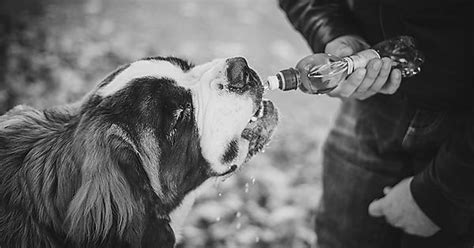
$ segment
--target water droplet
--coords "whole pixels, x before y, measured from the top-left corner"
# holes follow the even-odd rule
[[[240,218],[242,214],[241,213],[239,210],[236,214],[236,218]]]
[[[265,149],[263,149],[262,148],[261,153],[265,153]]]
[[[222,197],[222,193],[220,191],[218,194],[218,197]]]
[[[216,222],[218,222],[222,219],[221,218],[220,216],[216,218]]]
[[[249,183],[246,183],[245,186],[245,193],[248,193],[249,191]]]
[[[254,184],[255,184],[256,180],[256,178],[254,177],[251,178],[251,183]]]
[[[255,239],[255,241],[257,244],[260,240],[260,237],[258,235]]]
[[[241,228],[241,224],[239,221],[236,225],[236,229],[240,229]]]

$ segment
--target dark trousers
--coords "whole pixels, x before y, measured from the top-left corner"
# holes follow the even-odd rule
[[[432,112],[411,107],[401,95],[392,96],[376,96],[364,101],[351,100],[343,103],[334,125],[327,139],[323,149],[323,193],[316,217],[316,230],[319,248],[397,248],[426,247],[433,248],[466,247],[473,248],[472,242],[453,237],[442,231],[431,237],[425,238],[409,235],[385,222],[384,218],[375,218],[368,215],[368,205],[375,199],[383,197],[383,187],[393,186],[405,178],[414,175],[429,164],[443,140],[448,136],[451,129],[450,115],[446,112]]]

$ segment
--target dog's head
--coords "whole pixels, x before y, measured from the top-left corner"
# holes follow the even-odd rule
[[[158,204],[164,215],[172,211],[185,195],[210,177],[227,175],[233,172],[264,147],[270,139],[278,120],[277,112],[271,101],[262,99],[263,87],[259,78],[243,58],[218,59],[198,66],[194,66],[185,61],[172,57],[155,57],[137,61],[119,68],[100,83],[97,88],[86,97],[81,107],[81,115],[76,135],[76,150],[85,150],[86,158],[82,169],[82,185],[75,195],[68,213],[72,226],[80,222],[84,214],[81,208],[87,208],[86,196],[91,190],[102,186],[100,181],[95,187],[90,179],[101,174],[110,178],[100,179],[111,183],[119,181],[110,168],[117,164],[131,188],[131,192],[142,192],[136,195],[144,196],[147,190],[155,193],[142,201]],[[118,208],[119,216],[127,216],[131,210]],[[120,184],[112,188],[124,188]],[[127,194],[125,188],[120,197]]]
[[[161,160],[167,161],[167,156],[177,156],[176,152],[186,157],[192,155],[200,157],[207,163],[210,175],[222,175],[240,166],[263,147],[269,140],[278,120],[277,113],[271,101],[262,99],[263,86],[259,78],[243,58],[220,59],[198,66],[194,66],[183,60],[172,57],[165,58],[156,57],[137,61],[119,69],[101,83],[90,99],[95,103],[95,111],[102,109],[109,118],[109,122],[137,137],[147,136],[158,143]],[[185,148],[190,145],[199,154],[192,154]]]

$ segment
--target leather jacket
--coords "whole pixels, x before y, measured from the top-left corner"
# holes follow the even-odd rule
[[[454,116],[447,120],[460,127],[450,129],[451,135],[438,145],[436,155],[429,166],[415,175],[411,185],[411,191],[420,208],[437,224],[443,229],[458,234],[474,234],[474,98],[472,71],[473,50],[472,31],[472,0],[322,0],[280,0],[280,6],[286,13],[290,22],[306,39],[314,53],[323,52],[327,43],[341,35],[356,35],[362,37],[371,45],[394,36],[409,35],[415,37],[417,48],[424,52],[425,58],[421,73],[413,77],[403,79],[399,92],[410,104],[410,111],[433,112],[440,116]],[[383,101],[384,95],[378,95],[379,100]]]

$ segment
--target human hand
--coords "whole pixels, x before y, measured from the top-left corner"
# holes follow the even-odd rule
[[[361,100],[363,100],[378,93],[387,94],[394,94],[400,86],[401,80],[401,74],[400,70],[396,69],[391,70],[391,59],[387,58],[380,59],[373,59],[369,61],[366,67],[357,69],[335,88],[335,89],[328,93],[329,96],[344,98],[355,98]],[[369,46],[362,38],[355,36],[348,35],[339,37],[330,42],[326,45],[325,52],[341,57],[349,56],[362,50],[369,48]]]
[[[374,217],[384,217],[389,224],[402,230],[409,234],[425,237],[428,237],[433,235],[441,229],[425,215],[414,200],[410,190],[410,183],[414,177],[410,177],[403,180],[396,185],[391,189],[388,187],[384,188],[385,197],[373,201],[369,206],[368,210],[370,215]]]

